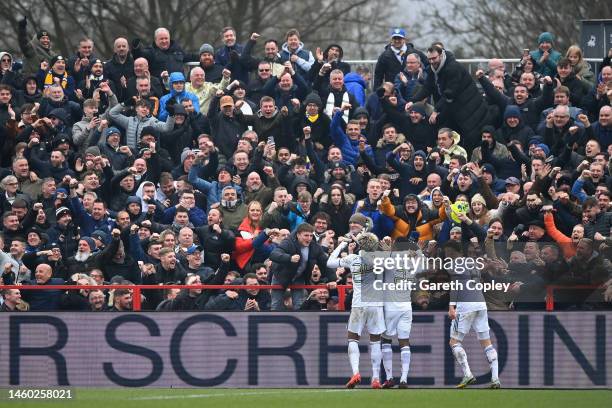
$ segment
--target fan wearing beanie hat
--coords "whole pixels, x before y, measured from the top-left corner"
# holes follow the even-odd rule
[[[531,56],[536,64],[536,71],[543,76],[554,76],[556,73],[556,66],[561,56],[560,52],[553,49],[554,36],[549,32],[542,32],[538,37],[538,49],[530,53]]]
[[[45,89],[52,86],[56,83],[56,79],[58,80],[60,85],[64,90],[64,94],[69,98],[73,96],[75,88],[75,82],[73,77],[68,74],[67,70],[66,61],[64,57],[60,55],[56,55],[49,60],[49,69],[43,78],[43,86]]]

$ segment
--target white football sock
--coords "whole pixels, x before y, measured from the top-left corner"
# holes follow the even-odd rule
[[[393,378],[392,369],[393,355],[392,348],[392,344],[388,343],[384,343],[381,345],[382,355],[382,359],[387,379],[388,380]]]
[[[359,373],[359,366],[360,354],[358,342],[355,340],[348,340],[348,351],[349,359],[353,375]]]
[[[496,351],[492,344],[485,348],[485,354],[490,366],[491,370],[491,381],[498,381],[498,356]]]
[[[459,343],[452,346],[452,351],[455,358],[461,367],[463,371],[464,377],[471,377],[472,375],[467,359],[467,355],[466,355],[465,351],[460,343]]]
[[[372,366],[372,380],[380,378],[380,368],[382,357],[381,345],[380,342],[370,342],[370,350]]]
[[[411,355],[411,353],[410,346],[405,346],[400,349],[401,364],[401,375],[400,382],[406,382],[409,370]]]

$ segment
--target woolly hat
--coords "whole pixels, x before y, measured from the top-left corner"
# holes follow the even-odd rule
[[[538,44],[542,44],[544,42],[548,42],[552,44],[554,40],[554,36],[549,32],[543,32],[539,35],[538,40]]]
[[[349,220],[349,224],[353,223],[361,225],[362,227],[366,227],[368,222],[368,217],[360,213],[356,213],[351,216]]]
[[[92,232],[91,237],[100,241],[105,244],[105,245],[109,243],[109,234],[102,230],[94,230],[96,231]]]
[[[366,116],[369,120],[369,113],[366,108],[360,106],[355,109],[353,116],[354,119],[356,119],[361,116]]]
[[[43,37],[45,36],[50,37],[50,35],[48,31],[46,30],[40,30],[37,34],[37,39],[39,40]]]
[[[478,202],[482,204],[486,207],[486,202],[483,196],[479,193],[478,193],[474,195],[471,200],[471,204]]]
[[[121,133],[118,128],[114,127],[110,127],[106,129],[105,128],[104,136],[107,137],[108,137],[113,134],[117,134],[121,137]]]
[[[450,233],[452,233],[456,232],[461,233],[462,231],[461,227],[460,226],[456,226],[452,228],[451,227]]]
[[[81,240],[87,242],[88,246],[89,246],[91,251],[93,251],[97,248],[94,240],[90,237],[81,237]]]
[[[426,116],[427,116],[425,108],[423,104],[417,103],[418,104],[413,104],[411,108],[410,107],[410,112],[415,112],[420,114],[425,117]]]
[[[512,117],[518,118],[522,117],[521,116],[520,108],[516,105],[507,105],[505,109],[503,118],[505,122],[505,120]]]
[[[94,156],[100,156],[101,154],[100,149],[96,146],[90,146],[92,147],[88,147],[85,151],[85,155],[90,154]]]
[[[191,150],[187,148],[184,150],[183,150],[180,156],[181,162],[182,163],[191,155],[195,156],[195,153]]]
[[[495,177],[496,175],[496,171],[493,165],[489,163],[485,163],[482,167],[482,171],[490,174]]]
[[[322,108],[322,101],[320,97],[317,93],[311,92],[311,93],[307,95],[303,102],[304,106],[305,106],[311,103],[317,105],[317,107]]]
[[[209,53],[214,55],[214,50],[213,46],[207,43],[203,43],[199,49],[199,53],[201,54],[205,53]]]
[[[60,219],[64,214],[71,214],[71,213],[70,209],[64,206],[60,207],[56,210],[56,219]]]
[[[57,55],[51,58],[49,67],[53,67],[56,62],[61,61],[65,61],[64,57],[60,55]]]
[[[537,145],[537,148],[539,148],[543,150],[546,157],[548,157],[550,153],[550,148],[546,145],[547,144],[541,143]]]

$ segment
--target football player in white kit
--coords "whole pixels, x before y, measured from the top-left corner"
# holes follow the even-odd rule
[[[493,346],[490,337],[490,331],[488,320],[487,307],[481,290],[470,290],[466,288],[466,282],[471,279],[479,280],[481,274],[476,270],[459,273],[450,272],[452,281],[462,284],[463,289],[451,290],[448,315],[451,321],[449,345],[456,360],[463,370],[463,379],[455,388],[464,388],[476,382],[476,380],[471,371],[467,360],[467,356],[462,344],[463,339],[473,326],[491,368],[491,381],[489,388],[497,389],[501,387],[498,375],[498,356],[496,350]],[[448,242],[445,248],[445,257],[450,258],[462,257],[461,244]]]
[[[365,327],[370,337],[370,351],[372,367],[372,379],[371,386],[375,389],[380,389],[380,368],[382,357],[380,339],[382,334],[385,330],[383,308],[382,301],[362,301],[362,283],[365,288],[364,280],[368,281],[374,278],[373,267],[365,264],[362,257],[363,252],[372,252],[378,250],[379,246],[378,238],[374,234],[365,232],[358,235],[355,240],[360,249],[359,254],[350,254],[344,258],[340,258],[341,252],[350,245],[354,248],[354,243],[350,244],[343,240],[329,257],[327,266],[334,269],[341,267],[349,268],[351,272],[353,281],[353,289],[352,306],[348,324],[348,353],[353,376],[346,385],[347,388],[353,388],[361,382],[359,367],[360,352],[358,343],[362,332]]]
[[[400,350],[401,372],[399,387],[401,389],[408,388],[407,383],[407,378],[410,364],[411,354],[409,341],[412,322],[412,313],[411,290],[410,284],[401,290],[386,291],[384,294],[384,313],[386,330],[382,337],[381,345],[383,360],[383,364],[386,374],[387,379],[382,386],[385,389],[394,387],[395,383],[392,372],[393,353],[392,350],[392,338],[397,335]],[[385,271],[385,282],[393,281],[396,284],[402,281],[409,283],[415,283],[415,275],[422,270],[422,263],[416,262],[412,265],[418,265],[416,269],[405,270]],[[422,252],[415,243],[415,248],[411,248],[410,255],[415,258],[423,258]],[[391,252],[390,257],[393,257]]]

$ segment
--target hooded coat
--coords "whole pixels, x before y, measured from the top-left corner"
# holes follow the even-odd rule
[[[160,111],[158,116],[160,120],[165,121],[168,116],[167,106],[168,100],[173,99],[176,104],[180,104],[182,100],[189,99],[192,101],[195,112],[200,112],[200,106],[198,97],[193,93],[186,91],[185,85],[182,92],[177,92],[172,85],[176,82],[186,82],[185,78],[182,72],[172,72],[169,77],[169,82],[170,92],[162,97],[160,100]]]
[[[441,207],[438,214],[431,214],[428,206],[423,206],[421,201],[418,196],[411,194],[404,197],[404,205],[408,198],[412,198],[416,199],[418,203],[418,207],[415,214],[408,214],[405,210],[405,205],[397,206],[393,206],[388,196],[383,198],[380,207],[382,213],[388,216],[395,222],[395,227],[390,237],[395,238],[407,237],[414,231],[419,232],[419,241],[428,241],[433,239],[433,226],[445,220],[447,216],[444,207]]]

